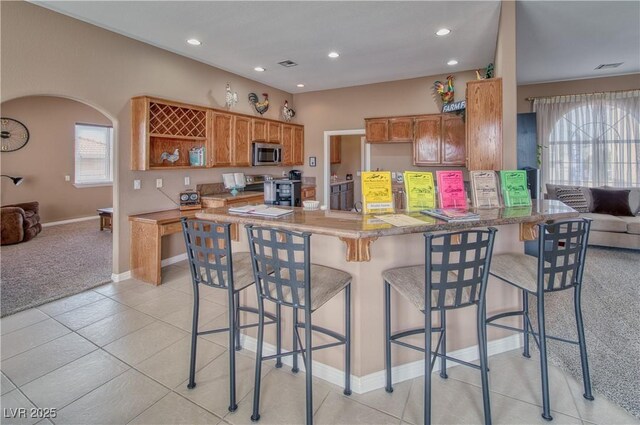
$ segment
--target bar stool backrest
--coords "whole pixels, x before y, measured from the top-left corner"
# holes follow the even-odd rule
[[[310,233],[301,233],[271,228],[247,225],[247,230],[256,285],[260,297],[284,305],[299,308],[310,306],[310,244]]]
[[[455,309],[478,303],[483,300],[489,271],[495,233],[495,227],[487,230],[472,230],[438,235],[430,234],[425,234],[426,244],[425,274],[426,302],[431,299],[431,309]]]
[[[548,224],[539,224],[538,284],[544,293],[567,289],[581,284],[584,267],[584,261],[588,244],[588,238],[590,227],[590,219],[577,219]]]
[[[233,275],[230,230],[231,223],[221,224],[202,220],[182,218],[181,220],[192,278],[194,284],[202,284],[213,287],[226,289],[229,285],[233,285],[232,277]]]

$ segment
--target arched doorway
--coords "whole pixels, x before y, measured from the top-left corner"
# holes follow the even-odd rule
[[[22,148],[13,152],[3,152],[0,156],[2,174],[23,177],[21,184],[17,187],[8,179],[2,178],[1,205],[7,205],[38,201],[38,213],[43,228],[41,233],[27,242],[2,246],[2,316],[77,293],[111,280],[113,249],[113,233],[108,228],[101,231],[97,209],[113,207],[115,177],[116,173],[114,120],[96,108],[76,100],[57,96],[26,96],[2,102],[2,116],[20,121],[28,128],[30,135],[28,143]],[[117,222],[113,216],[111,223]]]

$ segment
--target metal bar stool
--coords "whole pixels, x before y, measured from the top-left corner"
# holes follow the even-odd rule
[[[441,361],[440,376],[446,380],[446,361],[449,360],[481,370],[485,424],[491,424],[491,418],[488,379],[487,350],[485,316],[485,297],[496,229],[490,228],[486,230],[473,230],[437,235],[425,233],[425,265],[396,268],[384,271],[385,343],[386,392],[393,392],[392,382],[391,343],[395,344],[425,353],[424,394],[424,424],[431,424],[431,372],[438,357]],[[480,366],[451,357],[446,354],[446,311],[466,307],[473,305],[477,306],[477,331]],[[391,286],[424,313],[424,327],[395,333],[391,333]],[[424,333],[425,348],[416,346],[399,339]],[[432,312],[440,312],[440,326],[436,327],[432,325]],[[437,343],[433,352],[431,337],[433,332],[439,332]],[[439,254],[441,258],[434,258],[434,254]]]
[[[553,224],[539,224],[538,259],[522,254],[502,254],[495,256],[490,274],[522,291],[523,307],[522,311],[505,312],[486,319],[488,325],[524,333],[523,357],[530,357],[529,348],[529,336],[532,336],[540,351],[543,410],[542,417],[547,420],[552,420],[550,409],[546,340],[551,339],[578,345],[580,350],[581,363],[584,385],[584,397],[589,400],[594,400],[591,387],[581,306],[581,294],[584,265],[590,227],[590,219],[578,219],[558,222]],[[576,319],[578,342],[545,334],[544,294],[568,289],[574,289],[574,311]],[[529,315],[529,295],[537,297],[538,334],[534,331]],[[523,316],[523,325],[522,329],[492,322],[510,316]]]
[[[250,257],[247,252],[232,253],[231,249],[230,224],[191,219],[185,217],[181,219],[187,251],[187,255],[192,277],[194,299],[190,363],[188,388],[192,389],[196,386],[195,377],[197,341],[198,336],[229,331],[229,348],[230,400],[228,409],[232,412],[237,409],[236,396],[235,351],[241,349],[240,340],[240,333],[242,329],[258,326],[258,323],[240,325],[240,311],[258,314],[258,310],[240,305],[239,292],[252,285],[254,280]],[[199,284],[228,291],[228,327],[198,332],[199,304]],[[270,320],[266,324],[277,324],[277,352],[281,351],[280,329],[281,325],[279,310],[275,314],[264,313]],[[277,367],[281,367],[282,363],[278,360]]]
[[[297,354],[301,353],[306,370],[306,424],[313,424],[312,383],[312,351],[328,348],[345,344],[345,372],[344,395],[351,395],[350,380],[351,376],[350,367],[350,313],[350,285],[352,278],[350,274],[336,269],[311,263],[310,240],[311,234],[247,225],[247,229],[258,298],[259,321],[258,344],[256,358],[255,380],[252,421],[260,420],[259,408],[262,362],[273,358],[280,359],[285,356],[293,356],[293,373],[297,372]],[[273,302],[278,306],[285,306],[293,308],[293,347],[291,351],[263,357],[264,327],[264,300]],[[312,313],[344,289],[345,295],[345,335],[312,324]],[[312,331],[319,332],[332,338],[337,341],[312,347]],[[298,320],[298,309],[304,311],[304,319],[301,324]],[[299,328],[304,329],[305,343],[303,344],[299,334]]]

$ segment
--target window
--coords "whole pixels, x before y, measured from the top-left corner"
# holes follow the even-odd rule
[[[112,127],[87,124],[76,124],[75,129],[75,185],[91,185],[112,184],[113,180],[112,165]]]
[[[565,96],[550,98],[545,102],[538,105],[534,104],[538,118],[538,127],[544,149],[544,180],[548,183],[595,187],[604,185],[620,187],[640,186],[640,90],[622,93],[607,93],[599,95]]]

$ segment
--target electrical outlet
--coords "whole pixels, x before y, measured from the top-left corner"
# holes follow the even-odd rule
[[[283,177],[287,177],[288,176],[288,172],[286,171],[282,171],[282,175]]]
[[[190,178],[189,176],[185,176],[184,179],[184,184],[185,186],[189,186],[190,184]]]
[[[357,175],[358,177],[361,176],[361,171],[357,171],[356,173],[356,177]]]
[[[135,181],[134,179],[134,182],[133,186],[134,190],[139,190],[141,187],[141,181],[136,179]]]
[[[65,181],[69,182],[70,181],[70,177],[69,175],[65,175]]]
[[[156,188],[162,188],[163,186],[163,180],[161,178],[157,178],[159,179],[156,179]]]

